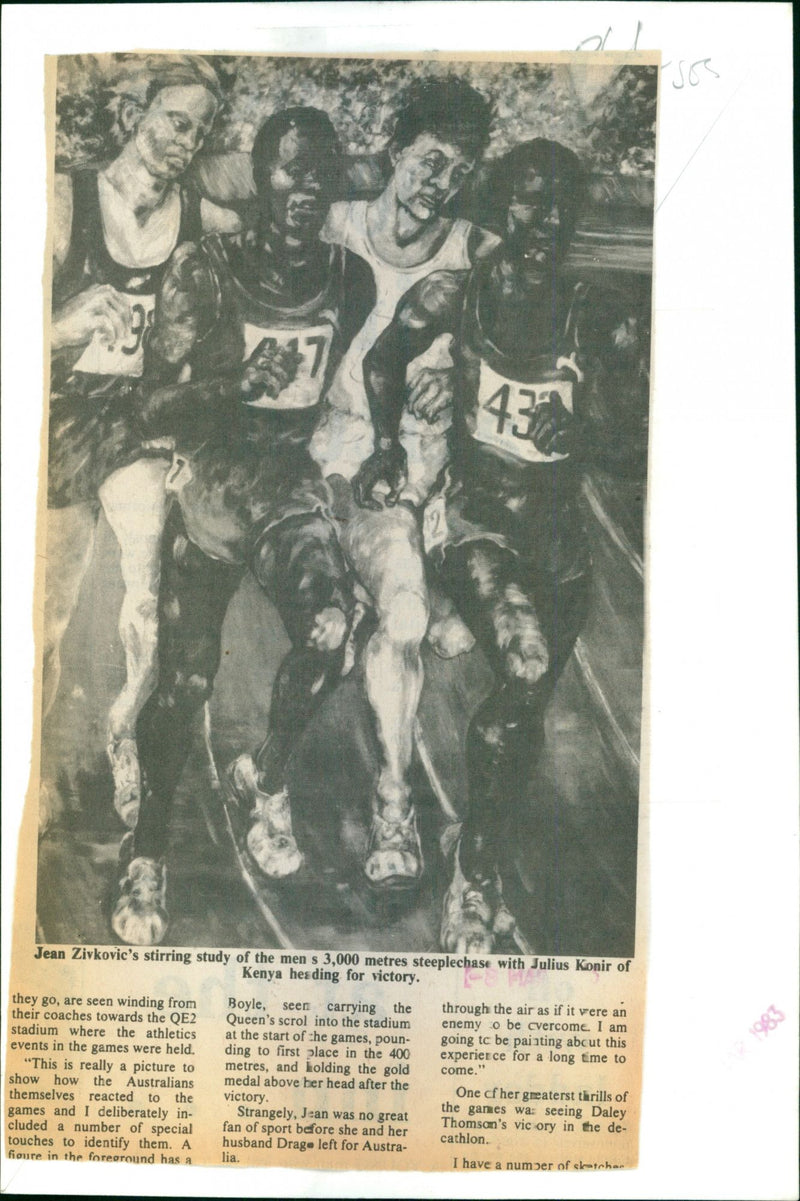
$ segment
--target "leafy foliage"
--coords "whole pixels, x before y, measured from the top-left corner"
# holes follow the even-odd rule
[[[657,75],[655,69],[644,69],[627,66],[619,69],[611,81],[595,98],[591,106],[590,143],[598,165],[603,169],[629,175],[652,174],[655,158]]]
[[[461,62],[213,55],[207,57],[219,75],[225,101],[206,149],[211,152],[249,151],[257,129],[269,114],[291,104],[316,105],[330,115],[346,153],[353,155],[375,153],[385,147],[403,89],[414,79],[428,75],[459,74],[492,100],[494,117],[489,157],[497,156],[522,140],[537,136],[554,137],[578,153],[589,170],[653,177],[657,68],[633,66],[608,69],[608,79],[587,104],[573,84],[581,65],[498,62]],[[116,153],[108,104],[125,88],[125,74],[129,71],[141,89],[142,63],[134,55],[60,57],[58,65],[56,156],[61,170],[82,161],[107,159]]]

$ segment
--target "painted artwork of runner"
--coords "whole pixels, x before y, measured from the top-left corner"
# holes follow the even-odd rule
[[[516,61],[119,54],[58,59],[52,245],[42,737],[39,801],[38,935],[46,943],[265,947],[625,956],[634,952],[644,632],[644,525],[649,414],[656,66],[564,56]]]

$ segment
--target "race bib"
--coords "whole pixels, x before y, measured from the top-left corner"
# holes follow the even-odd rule
[[[313,407],[319,403],[325,380],[333,333],[331,324],[298,328],[270,328],[244,323],[245,351],[244,356],[247,360],[259,344],[266,339],[268,346],[282,346],[297,352],[302,356],[294,380],[275,398],[265,394],[247,402],[251,407],[279,410],[293,410]]]
[[[75,364],[73,370],[94,374],[132,376],[139,377],[143,374],[144,342],[152,326],[156,295],[140,295],[128,293],[118,293],[119,298],[127,305],[130,323],[129,334],[121,341],[109,345],[99,332],[95,332],[91,341]]]
[[[423,515],[423,542],[425,553],[430,554],[435,548],[444,544],[448,540],[449,530],[446,509],[446,501],[444,495],[436,495],[426,504]]]
[[[562,453],[545,454],[538,450],[532,439],[539,407],[557,396],[568,411],[573,413],[573,381],[560,379],[544,382],[523,383],[505,378],[491,369],[485,362],[481,360],[477,407],[473,436],[478,440],[528,462],[555,462],[569,457]]]

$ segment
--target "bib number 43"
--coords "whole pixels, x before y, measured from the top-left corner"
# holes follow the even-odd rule
[[[481,379],[482,386],[476,423],[475,435],[478,440],[493,445],[527,461],[550,461],[566,457],[562,454],[541,452],[534,444],[546,408],[556,411],[562,407],[571,413],[573,407],[572,382],[559,380],[532,384],[524,384],[503,379],[492,372],[493,379],[485,378],[489,373],[487,368]]]

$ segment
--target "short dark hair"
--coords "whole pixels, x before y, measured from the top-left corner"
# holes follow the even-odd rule
[[[410,145],[423,133],[430,133],[462,150],[469,157],[477,160],[488,144],[492,113],[490,102],[464,79],[453,75],[445,77],[417,80],[409,86],[403,94],[401,106],[397,114],[391,144],[399,151]]]
[[[478,218],[483,225],[502,235],[506,232],[506,219],[517,181],[531,166],[554,183],[558,180],[561,249],[566,249],[573,235],[584,196],[584,173],[577,155],[562,144],[545,138],[535,138],[517,145],[493,163],[488,172],[482,191],[483,202],[480,206]]]
[[[259,192],[266,172],[277,156],[281,139],[293,128],[317,144],[320,152],[337,159],[340,154],[340,144],[334,127],[327,114],[311,106],[294,106],[274,113],[266,119],[256,134],[251,153],[253,176]]]

